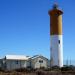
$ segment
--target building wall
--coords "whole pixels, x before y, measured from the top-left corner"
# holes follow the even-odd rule
[[[35,69],[36,68],[41,68],[42,67],[47,68],[49,65],[49,61],[46,60],[46,59],[38,57],[39,58],[36,58],[32,60],[32,65],[31,63],[32,67],[33,68]],[[44,61],[40,63],[39,61],[41,61],[39,60]]]
[[[23,60],[6,60],[6,68],[7,70],[11,70],[21,68],[25,68],[30,65],[29,64],[27,61]]]
[[[0,59],[0,68],[2,68],[3,64],[2,60],[3,61],[4,60]]]

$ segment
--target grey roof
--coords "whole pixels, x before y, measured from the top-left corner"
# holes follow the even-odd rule
[[[31,57],[31,59],[35,59],[39,57],[41,57],[47,60],[49,59],[41,55],[33,55],[35,56]]]

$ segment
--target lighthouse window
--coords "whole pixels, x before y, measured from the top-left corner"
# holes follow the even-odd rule
[[[60,40],[58,40],[59,45],[60,44]]]
[[[58,14],[55,14],[55,16],[58,16]]]
[[[52,47],[49,49],[52,50]]]

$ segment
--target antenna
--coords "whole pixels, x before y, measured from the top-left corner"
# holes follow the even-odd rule
[[[71,64],[71,57],[70,59],[70,66]]]
[[[55,2],[53,6],[53,9],[57,9],[58,7],[58,3]]]

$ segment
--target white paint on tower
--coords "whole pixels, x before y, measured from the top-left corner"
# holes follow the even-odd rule
[[[54,65],[61,67],[63,67],[63,46],[62,35],[51,35],[50,38],[50,43],[51,55],[51,63],[52,61],[51,66],[56,66]]]

